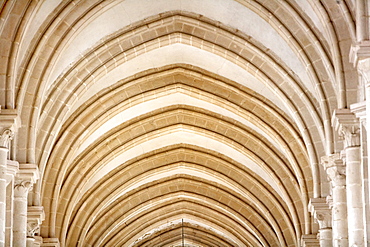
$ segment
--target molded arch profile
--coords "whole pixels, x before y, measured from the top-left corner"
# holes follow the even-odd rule
[[[100,110],[101,114],[96,115],[105,120],[106,116],[110,116],[119,114],[118,109],[125,110],[119,104],[125,105],[120,96],[119,91],[112,92],[112,96],[110,91],[106,91],[106,96],[102,97],[104,95],[96,96],[104,100],[92,106],[86,106],[85,108],[81,108],[77,118],[72,117],[70,122],[65,127],[64,132],[65,137],[60,137],[57,145],[56,146],[55,153],[60,155],[55,156],[56,160],[53,159],[54,155],[50,156],[50,161],[53,162],[53,166],[56,168],[63,163],[67,164],[71,161],[70,165],[62,169],[59,167],[58,169],[65,172],[59,174],[59,179],[53,182],[52,177],[46,173],[49,181],[44,184],[54,183],[62,187],[55,187],[57,194],[53,195],[47,195],[44,193],[45,198],[58,198],[59,202],[55,200],[54,206],[50,208],[51,215],[48,218],[52,224],[53,218],[57,216],[55,223],[57,232],[61,231],[65,233],[68,228],[64,228],[68,225],[68,216],[73,209],[75,203],[79,201],[76,197],[77,194],[71,197],[67,194],[76,191],[85,192],[89,189],[85,189],[81,186],[87,183],[82,180],[79,183],[79,179],[91,178],[89,180],[98,182],[100,180],[91,180],[94,176],[89,175],[96,173],[98,170],[94,166],[103,168],[105,166],[109,166],[110,161],[101,163],[105,159],[116,154],[112,145],[118,145],[117,148],[125,148],[125,142],[123,138],[128,138],[126,137],[134,138],[133,134],[138,135],[134,140],[139,147],[144,143],[153,138],[159,138],[158,134],[163,135],[163,137],[169,137],[168,133],[174,133],[175,129],[180,130],[179,134],[187,129],[191,131],[186,133],[199,133],[198,136],[204,136],[204,129],[211,127],[215,133],[210,135],[211,139],[216,137],[217,130],[217,126],[225,131],[229,128],[229,132],[224,132],[221,134],[225,137],[219,138],[215,138],[228,142],[227,140],[231,138],[235,144],[229,143],[232,146],[236,144],[246,142],[242,146],[248,147],[252,148],[252,147],[256,148],[255,151],[261,152],[262,142],[260,141],[266,138],[260,136],[254,140],[257,145],[253,145],[251,141],[253,138],[245,136],[246,132],[245,131],[251,127],[243,126],[243,124],[214,112],[200,108],[194,108],[194,106],[178,105],[168,106],[168,110],[165,108],[159,108],[156,110],[144,113],[128,121],[125,121],[123,125],[117,125],[113,128],[108,128],[103,136],[95,140],[85,148],[83,149],[82,153],[78,153],[78,147],[73,147],[77,143],[83,143],[83,141],[76,142],[69,138],[68,136],[75,138],[79,138],[78,136],[83,134],[84,131],[91,129],[92,133],[96,131],[104,124],[104,120],[103,120],[99,126],[87,127],[91,125],[87,123],[95,123],[97,118],[90,115],[91,107],[98,109],[100,103]],[[274,161],[269,159],[275,155],[274,153],[279,153],[281,150],[273,148],[270,154],[266,153],[269,158],[259,164],[263,166],[263,163],[267,162],[275,165],[281,163],[281,168],[276,167],[276,172],[283,168],[285,169],[285,173],[293,179],[280,182],[277,182],[283,184],[291,182],[295,180],[298,181],[300,176],[295,177],[292,166],[293,164],[288,160],[284,159],[279,161],[279,156],[283,157],[286,155],[277,155]],[[298,204],[293,206],[294,203],[289,203],[282,208],[288,207],[290,212],[288,218],[297,213],[292,213],[297,210],[298,215],[296,216],[294,225],[296,226],[300,225],[299,228],[295,228],[294,232],[301,227],[303,227],[297,233],[304,231],[304,225],[307,225],[307,221],[308,211],[302,212],[302,208],[306,208],[304,204]],[[179,84],[179,78],[187,78],[183,76],[172,76],[177,74],[168,73],[168,78],[177,78],[170,84],[172,88],[181,89],[182,92],[187,86],[184,86],[189,83],[188,80],[183,80]],[[255,103],[259,101],[255,94],[253,97],[248,97],[247,90],[239,87],[238,90],[245,95],[244,99],[247,100],[248,98],[252,101],[246,101],[244,105],[255,109],[260,106]],[[219,105],[222,99],[226,100],[222,107],[225,108],[228,101],[233,103],[233,100],[224,96],[211,96],[216,93],[210,93],[212,90],[208,89],[210,98],[214,103],[212,104]],[[203,97],[206,95],[203,88],[201,91],[199,87],[201,82],[204,84],[206,78],[203,74],[203,80],[193,81],[194,85],[189,88],[188,92],[196,92],[194,95],[199,95],[197,92],[202,92]],[[298,141],[293,137],[297,131],[292,127],[290,132],[292,136],[287,135],[284,136],[283,140],[286,140],[288,146],[291,145],[297,146],[291,142]],[[266,128],[274,129],[278,133],[279,123],[286,123],[286,118],[282,117],[274,122],[274,127],[266,125]],[[147,96],[154,95],[153,92],[158,92],[161,96],[168,88],[161,86],[158,90],[150,90]],[[297,188],[295,197],[301,192],[303,187],[299,188],[297,183],[293,183],[292,186],[288,185],[286,187]],[[252,117],[257,113],[251,114],[251,111],[247,111],[239,109],[237,109],[234,113],[242,114],[243,111]],[[175,119],[170,116],[178,116],[178,119],[174,123],[180,120],[179,125],[172,125],[176,128],[171,127],[172,123],[170,122]],[[188,123],[183,119],[182,115],[187,116],[192,116],[193,120]],[[131,107],[135,104],[133,100],[136,95],[140,95],[134,93],[130,100],[126,100],[130,103]],[[145,124],[147,123],[153,122],[164,123],[163,127],[159,124],[152,126]],[[292,157],[300,155],[297,149],[292,150]],[[61,224],[60,218],[62,215],[65,221],[63,228],[60,228]],[[161,133],[160,129],[165,127],[167,125],[168,131]],[[286,130],[286,124],[281,124],[281,131]],[[115,97],[121,98],[120,104],[114,103],[116,101]],[[163,120],[167,118],[162,118],[167,114],[168,119],[173,119],[169,122]],[[305,199],[298,196],[297,199],[291,201],[300,201]],[[146,126],[150,127],[143,132],[138,130],[145,130],[141,126]],[[136,102],[139,104],[143,100],[142,96],[138,96],[140,100]],[[226,84],[223,85],[231,90],[231,84]],[[239,128],[240,134],[231,132],[231,130],[235,131]],[[276,117],[285,115],[277,112],[276,111]],[[63,157],[62,152],[71,157],[69,158]],[[128,133],[126,134],[118,134],[120,129],[125,131],[121,133]],[[162,81],[162,85],[164,77],[158,77],[158,80]],[[79,189],[72,189],[77,185],[81,185]],[[286,193],[287,198],[294,195]],[[302,167],[298,169],[310,169],[308,165],[307,168]],[[64,211],[66,207],[69,207],[68,212]],[[240,152],[245,148],[237,148]],[[70,206],[67,206],[66,201],[70,202]],[[218,82],[219,87],[221,88],[222,83]],[[102,103],[107,108],[101,108]],[[74,121],[82,125],[73,124]],[[63,240],[64,233],[60,233]],[[238,138],[247,138],[242,141],[242,139],[238,140]],[[93,173],[89,172],[86,168],[90,169]],[[204,119],[208,122],[206,126],[205,124]],[[72,153],[77,152],[77,157]],[[266,139],[266,145],[270,141]],[[122,85],[128,85],[130,84],[122,83]],[[221,128],[224,122],[225,127]],[[282,175],[279,177],[285,177],[286,175]],[[306,177],[309,174],[304,173]],[[230,107],[229,111],[234,107]],[[95,155],[99,152],[99,156]],[[96,162],[92,160],[96,158]],[[300,166],[304,165],[300,162]],[[90,164],[87,168],[86,164]],[[282,201],[290,201],[285,199]],[[106,103],[103,103],[106,98]],[[107,105],[112,104],[112,107]],[[306,194],[307,198],[310,195]],[[303,223],[298,223],[299,220]],[[226,94],[230,96],[230,93]],[[250,105],[254,103],[254,106]],[[289,168],[285,168],[283,167],[291,167]],[[304,221],[303,218],[307,218]],[[118,138],[120,139],[117,143]],[[273,109],[272,107],[269,111]],[[78,128],[74,130],[73,128]],[[178,74],[182,75],[182,73]],[[264,101],[265,105],[266,101]],[[240,127],[236,126],[240,125]]]
[[[249,201],[262,211],[268,222],[273,225],[275,229],[289,227],[291,235],[294,235],[293,224],[290,220],[289,211],[285,201],[279,197],[269,185],[262,181],[253,172],[248,170],[244,165],[238,164],[226,157],[219,159],[223,155],[215,152],[212,156],[210,150],[206,150],[200,151],[200,147],[188,145],[176,145],[148,153],[139,159],[134,159],[122,165],[114,170],[98,183],[80,199],[73,209],[73,213],[71,217],[73,220],[69,226],[69,232],[78,233],[73,227],[84,225],[84,235],[90,232],[90,228],[98,228],[92,226],[94,220],[99,217],[94,215],[106,215],[106,213],[113,212],[111,205],[116,204],[120,197],[127,196],[132,200],[132,196],[140,185],[144,191],[148,190],[146,184],[154,183],[159,180],[164,179],[171,174],[186,174],[202,178],[224,186],[228,187],[232,190],[231,194],[240,195],[244,201]],[[268,210],[275,207],[280,216],[269,216]],[[145,213],[145,211],[139,210],[132,210],[133,216],[125,216],[134,219],[137,212]],[[59,215],[67,215],[70,213],[61,211]],[[114,227],[118,224],[108,224]],[[240,212],[240,217],[245,213]],[[120,205],[126,205],[126,203],[120,203]],[[130,180],[128,174],[132,175]],[[108,191],[103,188],[110,188]],[[155,207],[151,204],[150,208]],[[203,193],[197,193],[201,196]]]
[[[22,123],[17,139],[17,160],[21,163],[39,164],[41,179],[34,187],[32,205],[44,205],[46,217],[40,235],[48,237],[59,237],[62,246],[87,245],[157,245],[163,240],[164,246],[178,243],[179,220],[185,218],[185,233],[189,242],[210,245],[221,243],[227,246],[296,246],[302,235],[315,233],[315,227],[308,209],[308,199],[327,196],[325,173],[319,163],[320,157],[334,152],[334,143],[330,117],[334,109],[346,107],[354,97],[356,80],[348,80],[354,75],[347,54],[355,33],[351,7],[329,1],[322,3],[312,0],[292,1],[196,0],[177,1],[121,0],[30,2],[20,0],[0,5],[6,7],[0,14],[1,47],[0,54],[8,60],[0,69],[0,87],[6,91],[0,104],[18,110]],[[332,18],[333,10],[339,10],[343,18]],[[17,23],[16,28],[9,30],[11,22]],[[137,7],[145,2],[149,8]],[[168,220],[177,223],[170,227]]]
[[[195,221],[188,221],[183,219],[177,220],[168,223],[149,233],[143,235],[143,237],[134,242],[131,246],[133,247],[144,246],[172,246],[181,245],[184,238],[184,243],[187,244],[207,246],[238,246],[238,244],[233,241],[225,236],[213,231],[201,224]],[[208,232],[212,231],[212,235]],[[184,214],[183,217],[187,217]],[[167,236],[170,235],[170,238]]]
[[[62,220],[63,219],[68,221],[68,217],[69,213],[67,212],[72,209],[70,209],[66,212],[63,211],[63,208],[67,207],[66,203],[67,201],[63,198],[70,198],[69,202],[68,200],[69,207],[73,207],[74,203],[81,200],[75,197],[79,195],[78,191],[84,191],[84,186],[86,186],[86,182],[85,184],[81,179],[81,175],[75,173],[71,173],[71,174],[75,174],[75,178],[71,178],[67,180],[64,186],[61,191],[60,198],[60,203],[61,203],[58,208],[59,213],[58,214],[59,218],[61,216],[63,217],[59,219],[58,218],[56,222],[61,222]],[[227,149],[227,147],[220,143],[217,143],[211,144],[215,141],[212,141],[208,138],[204,139],[204,138],[200,136],[204,134],[196,136],[192,134],[190,133],[192,132],[186,132],[186,125],[182,124],[181,129],[178,136],[176,133],[176,128],[175,130],[172,126],[171,128],[166,128],[169,130],[165,132],[163,132],[163,137],[167,138],[166,139],[175,139],[183,143],[188,141],[185,139],[181,140],[181,136],[188,136],[190,139],[197,138],[201,143],[203,140],[208,143],[208,148],[212,147],[215,144],[219,145],[220,148]],[[301,204],[294,206],[293,206],[295,203],[296,199],[292,200],[289,199],[290,196],[293,196],[292,191],[291,191],[290,195],[283,191],[284,199],[282,200],[286,203],[290,201],[291,201],[292,204],[288,204],[287,207],[289,207],[291,211],[291,215],[292,213],[294,219],[295,210],[296,210],[305,206]],[[126,177],[131,175],[130,183],[134,183],[132,182],[135,181],[134,177],[133,177],[136,172],[134,167],[132,172],[122,173],[123,176]],[[113,150],[106,150],[111,153],[107,154],[106,153],[107,162],[108,160],[109,162],[110,158],[109,156],[113,155],[117,157],[118,160],[122,161],[123,157],[117,156],[115,155],[117,155]],[[91,176],[90,174],[92,173],[87,170],[85,171],[80,171],[81,173],[79,174],[84,174],[85,179],[86,178],[90,178],[90,180],[94,177],[93,173]],[[88,158],[84,158],[85,162],[92,165],[92,164],[97,163],[93,161]],[[139,176],[138,179],[139,181],[144,182],[146,181],[145,177]],[[139,138],[133,141],[138,145],[142,145]],[[162,141],[159,141],[155,139],[153,139],[153,143],[160,143],[164,141],[165,139],[162,139]],[[283,183],[284,184],[289,181],[282,180],[278,182],[275,182],[275,184],[279,183]],[[76,184],[80,186],[80,188],[74,188],[73,184]],[[262,166],[263,168],[264,164],[261,160],[258,165]],[[91,171],[98,171],[95,167],[91,166],[93,170]],[[172,137],[174,136],[168,133],[172,133],[176,134],[174,138]],[[121,154],[124,154],[122,155],[129,153],[129,150]],[[95,158],[94,157],[93,153],[90,154],[91,158]],[[112,162],[110,162],[105,165],[107,166],[112,164]],[[149,135],[146,135],[148,136],[144,138],[153,138]],[[139,171],[145,168],[138,168],[138,172]],[[80,210],[83,212],[90,211],[88,210]],[[81,224],[82,220],[78,220],[79,224]],[[283,189],[283,187],[277,189],[279,190],[279,191]],[[161,132],[157,132],[157,134],[154,133],[154,132],[152,133],[156,135]],[[248,156],[245,156],[244,160],[246,160]],[[275,161],[271,160],[271,164],[275,163],[273,162]],[[107,179],[109,179],[109,174],[107,174]],[[206,171],[203,171],[204,175],[206,174]],[[104,142],[101,147],[105,146]],[[287,176],[282,174],[281,177]],[[299,197],[299,193],[295,195]],[[136,125],[131,127],[136,128]],[[194,130],[196,129],[192,128],[190,129]],[[214,136],[215,139],[218,136]],[[127,145],[123,145],[123,149],[125,146]],[[252,153],[248,154],[252,156]],[[162,162],[164,161],[160,162],[158,163],[164,163]],[[239,161],[242,162],[242,159]],[[258,168],[255,165],[256,169]],[[263,179],[267,179],[266,177]],[[274,179],[278,179],[277,177]],[[104,179],[106,178],[102,178],[100,179]],[[85,192],[81,194],[81,195],[85,193]],[[167,171],[170,172],[171,174],[171,171]],[[197,144],[200,145],[200,143]],[[225,169],[227,169],[226,166]],[[101,200],[100,203],[102,203]],[[94,149],[97,150],[99,149]],[[112,186],[107,186],[110,187]],[[300,200],[299,198],[298,201]],[[304,215],[299,215],[302,216]]]
[[[252,236],[266,239],[261,242],[267,241],[271,245],[280,241],[284,245],[284,241],[288,240],[293,241],[291,235],[286,235],[278,240],[278,237],[274,231],[269,229],[269,220],[265,218],[264,213],[259,213],[255,211],[254,207],[244,204],[243,201],[232,195],[224,187],[201,178],[182,174],[177,174],[146,184],[133,193],[128,193],[116,201],[97,216],[94,223],[88,232],[86,238],[86,243],[92,244],[98,244],[97,242],[90,242],[100,236],[107,236],[105,241],[109,241],[110,238],[120,239],[125,238],[121,241],[128,243],[136,239],[154,227],[160,225],[172,217],[181,214],[182,211],[192,211],[192,214],[210,220],[211,218],[214,224],[219,225],[218,229],[225,229],[225,234],[230,234],[235,239],[247,239]],[[72,239],[77,237],[78,232],[70,230],[67,239]],[[194,197],[198,197],[191,203],[184,203]],[[112,244],[115,242],[100,242],[100,244]],[[138,198],[143,198],[143,193],[147,195],[145,200]],[[121,213],[117,212],[117,207],[121,207]],[[141,220],[146,223],[140,223],[136,220]],[[203,210],[196,211],[197,207]],[[239,209],[243,211],[238,213]],[[177,193],[176,197],[173,193]]]
[[[295,120],[304,136],[304,139],[308,147],[314,146],[308,144],[313,141],[319,143],[323,141],[325,136],[324,132],[312,132],[302,131],[309,129],[304,122],[305,122],[309,125],[318,124],[317,129],[323,131],[320,114],[316,111],[317,108],[306,95],[296,84],[295,79],[291,76],[286,77],[289,74],[282,64],[277,64],[272,57],[270,68],[267,68],[268,63],[263,63],[265,68],[269,71],[266,75],[260,72],[264,70],[257,65],[257,56],[254,55],[258,49],[251,50],[243,59],[253,58],[255,59],[246,66],[241,62],[242,55],[235,56],[235,54],[244,53],[241,51],[231,51],[225,50],[226,52],[221,51],[226,47],[220,46],[221,49],[219,52],[218,49],[212,50],[212,42],[207,46],[205,42],[196,42],[196,38],[194,36],[192,45],[202,45],[201,49],[207,50],[207,47],[209,47],[211,53],[215,53],[220,55],[224,54],[228,54],[229,58],[239,65],[250,71],[252,73],[263,82],[267,83],[271,90],[278,92],[278,96],[286,99],[286,104],[287,108],[291,108],[290,113]],[[115,50],[115,48],[109,49],[104,49],[101,47],[105,52],[101,57],[95,58],[84,57],[83,61],[92,61],[91,65],[83,63],[77,66],[72,67],[71,72],[75,71],[79,71],[79,75],[73,73],[69,76],[73,76],[74,80],[69,79],[67,75],[60,78],[64,85],[55,84],[52,88],[58,88],[58,90],[54,90],[50,92],[50,98],[56,98],[59,100],[47,100],[48,103],[40,108],[47,118],[41,117],[40,125],[44,124],[46,125],[44,127],[40,126],[40,129],[45,130],[40,133],[37,146],[41,146],[45,145],[45,138],[49,138],[49,143],[55,141],[55,136],[47,136],[42,133],[49,131],[53,132],[60,130],[60,123],[64,122],[64,120],[57,123],[55,119],[64,119],[69,109],[64,106],[69,105],[73,105],[77,95],[78,95],[86,89],[81,88],[81,85],[89,85],[89,80],[91,83],[91,78],[96,78],[93,80],[98,80],[105,68],[112,69],[116,67],[120,62],[124,62],[132,56],[136,56],[147,50],[150,51],[151,46],[146,45],[145,51],[144,46],[139,44],[139,47],[131,48],[128,53],[121,51],[115,55],[109,55],[108,51]],[[316,152],[319,150],[311,150],[309,153],[313,164],[317,164]],[[96,66],[96,62],[100,63],[99,67],[93,67],[87,70],[81,69],[83,70],[78,69],[79,66],[87,67]],[[184,34],[182,38],[178,40],[181,42],[188,42],[191,40]],[[292,97],[295,95],[300,95],[301,99],[288,99],[287,96]],[[278,71],[274,76],[274,81],[271,82],[271,71]],[[266,61],[266,55],[261,51],[260,57]],[[310,119],[300,119],[303,115],[313,117]],[[79,82],[80,87],[74,88],[74,82]],[[305,111],[308,105],[310,108],[305,115],[300,111]],[[122,44],[116,42],[117,48],[121,50]],[[61,92],[62,98],[55,94],[55,92]],[[94,51],[92,54],[99,54],[99,49]],[[276,80],[282,85],[278,86],[274,82]],[[287,85],[287,89],[278,89],[286,85]],[[173,37],[175,43],[177,39],[176,35],[171,37]],[[110,56],[108,60],[103,58],[108,55]],[[49,129],[54,125],[55,130]],[[55,116],[55,114],[63,114],[59,116]],[[38,152],[45,150],[40,148]],[[183,30],[179,30],[180,33],[184,32]],[[102,58],[104,62],[101,65]],[[285,81],[287,81],[287,83],[280,83]],[[240,43],[237,47],[241,47]],[[281,79],[277,79],[280,75]],[[290,93],[293,89],[294,93]],[[53,108],[50,104],[54,104]],[[237,60],[238,56],[240,61]],[[44,162],[42,157],[41,161]]]

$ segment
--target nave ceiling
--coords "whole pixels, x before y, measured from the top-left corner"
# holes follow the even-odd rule
[[[44,206],[45,216],[40,232],[43,237],[58,238],[62,246],[181,246],[182,235],[187,246],[298,246],[302,236],[314,233],[318,229],[308,209],[309,198],[328,196],[329,186],[321,164],[321,157],[341,148],[330,124],[333,110],[347,107],[358,100],[356,72],[349,60],[350,47],[355,37],[354,10],[353,1],[284,0],[155,0],[33,1],[17,0],[0,3],[1,56],[4,62],[0,65],[1,91],[0,103],[2,112],[18,113],[20,124],[11,154],[18,162],[37,164],[41,175],[29,198],[29,204]]]

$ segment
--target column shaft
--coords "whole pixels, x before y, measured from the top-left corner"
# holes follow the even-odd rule
[[[332,247],[332,214],[331,209],[327,200],[327,198],[312,198],[309,203],[309,210],[312,214],[319,226],[318,235],[320,247]],[[327,156],[326,156],[322,158],[322,163],[327,163]]]
[[[366,124],[367,146],[367,161],[366,165],[363,170],[365,172],[364,175],[364,219],[365,217],[364,226],[365,231],[364,236],[364,240],[368,247],[369,245],[370,247],[370,196],[369,192],[370,188],[370,173],[369,164],[370,146],[370,85],[368,82],[366,85],[366,116],[369,116],[366,120]]]
[[[361,147],[357,146],[352,147],[346,147],[346,167],[347,201],[348,225],[349,233],[348,231],[348,236],[349,246],[364,246],[363,214],[362,197],[362,178],[361,169],[360,148]]]
[[[6,223],[5,242],[5,246],[8,247],[13,247],[12,238],[13,240],[13,200],[14,196],[13,192],[14,186],[14,181],[12,181],[8,184],[7,189],[7,196],[6,201],[7,199],[6,208]]]
[[[333,246],[338,247],[343,247],[348,246],[348,237],[347,216],[346,193],[345,176],[339,174],[332,182],[332,191],[333,205],[332,212],[333,224],[332,228],[333,232]]]
[[[14,246],[21,247],[26,247],[27,231],[27,198],[29,187],[21,184],[19,186],[19,184],[15,186],[14,195],[14,217],[13,236],[13,240]]]
[[[6,246],[5,245],[5,229],[6,209],[6,177],[7,165],[8,149],[4,147],[0,147],[0,247]]]
[[[332,239],[332,230],[331,228],[328,228],[324,229],[320,229],[319,231],[319,235],[320,247],[331,247],[333,246]]]

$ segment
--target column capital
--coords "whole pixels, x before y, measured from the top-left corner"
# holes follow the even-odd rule
[[[1,134],[0,135],[0,147],[7,148],[9,147],[9,144],[12,139],[13,139],[14,135],[14,131],[11,129],[3,129]]]
[[[346,184],[346,167],[344,163],[342,158],[341,158],[339,153],[335,153],[337,154],[334,154],[322,157],[322,164],[327,174],[328,179],[332,182],[334,186],[342,186]]]
[[[43,206],[28,206],[27,209],[27,240],[29,241],[33,241],[33,245],[31,246],[41,246],[43,239],[40,235],[39,237],[40,231],[40,226],[44,220],[45,219],[45,215]]]
[[[14,197],[23,197],[28,195],[28,192],[32,190],[33,186],[33,184],[32,183],[28,181],[16,180],[14,186]]]
[[[27,192],[27,193],[31,190],[32,190],[33,185],[39,178],[39,173],[38,166],[34,164],[20,164],[18,173],[16,174],[14,188],[15,188],[15,192],[19,191],[22,192]]]
[[[9,147],[9,143],[13,138],[15,133],[20,125],[19,115],[18,117],[17,112],[15,109],[0,109],[0,147],[4,147],[7,148]]]
[[[40,206],[28,206],[27,211],[27,237],[30,238],[35,238],[40,232],[40,227],[41,223],[45,220],[45,216],[44,207]]]
[[[24,164],[19,164],[19,170],[17,174],[16,175],[16,180],[23,181],[27,181],[33,184],[34,183],[39,179],[39,170],[37,165],[35,164],[26,164],[22,163]]]
[[[37,222],[31,221],[27,221],[27,238],[32,238],[36,235],[35,234],[39,233],[40,226]]]
[[[327,202],[326,198],[312,198],[309,203],[309,210],[317,221],[321,229],[331,228],[332,227],[332,223],[331,210]]]
[[[41,206],[28,206],[27,213],[27,237],[35,237],[35,234],[39,234],[39,229],[42,222],[45,218],[44,208]]]
[[[358,119],[359,118],[356,118],[355,114],[350,111],[350,109],[338,109],[334,111],[332,118],[332,124],[334,128],[338,133],[341,138],[343,138],[345,148],[347,147],[360,146],[360,123]]]

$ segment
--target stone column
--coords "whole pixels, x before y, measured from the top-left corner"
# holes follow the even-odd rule
[[[14,215],[13,238],[13,242],[14,246],[21,247],[26,247],[27,239],[27,206],[28,202],[27,200],[28,196],[28,192],[31,190],[33,185],[39,177],[38,168],[35,164],[20,164],[19,171],[16,178],[14,189]]]
[[[15,184],[14,191],[14,214],[13,237],[13,242],[14,246],[26,247],[26,237],[27,217],[27,196],[29,191],[32,187],[32,183],[30,182],[17,180]]]
[[[320,247],[331,247],[333,246],[332,241],[332,220],[331,213],[332,213],[330,208],[326,201],[326,198],[312,198],[310,201],[309,205],[309,209],[312,214],[319,225],[319,231],[318,238],[319,236]]]
[[[13,215],[14,205],[13,201],[14,195],[14,183],[15,177],[17,173],[19,170],[19,163],[15,161],[8,160],[7,167],[7,188],[6,209],[6,223],[5,242],[5,246],[8,247],[13,247],[13,242],[12,244],[13,236]]]
[[[324,167],[331,185],[332,197],[332,238],[333,246],[338,247],[343,247],[348,246],[348,228],[347,224],[346,185],[346,178],[345,173],[346,169],[342,159],[339,154],[333,154],[333,155],[322,157]]]
[[[12,138],[14,133],[12,129],[3,129],[0,136],[0,247],[6,246],[5,245],[5,230],[6,226],[5,222],[6,216],[6,197],[7,177],[6,175],[7,171],[7,165],[9,146],[9,142]]]
[[[362,188],[362,180],[363,178],[361,172],[362,168],[361,163],[360,128],[359,121],[349,109],[343,109],[341,110],[335,110],[333,118],[333,125],[338,132],[344,139],[344,147],[346,167],[346,176],[347,198],[348,226],[348,240],[349,246],[364,246],[364,232],[363,211]]]
[[[19,125],[19,120],[16,110],[12,109],[0,109],[0,247],[5,246],[6,212],[6,198],[7,176],[7,163],[9,154],[10,146],[10,142],[13,138],[16,131]]]
[[[365,46],[359,46],[355,47],[356,49],[356,59],[354,59],[354,62],[357,67],[362,83],[365,87],[365,98],[366,96],[365,113],[366,123],[367,143],[370,143],[370,120],[367,119],[367,116],[370,116],[370,55],[370,45]],[[370,246],[370,197],[369,193],[370,183],[369,179],[370,177],[370,170],[367,165],[363,170],[367,174],[363,174],[365,180],[363,181],[364,189],[363,195],[364,201],[364,215],[365,243]],[[367,145],[367,154],[370,155],[370,145]]]
[[[3,139],[9,138],[10,138],[10,133],[12,132],[3,132],[2,137],[1,135],[2,140],[3,138],[2,143],[0,143],[0,246],[4,246],[5,244],[5,230],[6,208],[6,167],[8,154],[8,150],[7,145],[3,144],[7,141]]]
[[[369,237],[370,231],[370,202],[369,171],[368,156],[369,150],[368,141],[370,137],[370,128],[368,127],[367,115],[369,108],[367,110],[366,104],[370,103],[369,99],[369,102],[364,101],[350,105],[351,112],[353,112],[360,121],[360,130],[361,152],[361,161],[362,191],[362,208],[364,236],[364,246],[370,246],[370,241]],[[367,96],[370,98],[370,94],[369,85],[366,86]],[[370,84],[365,82],[364,84]]]

